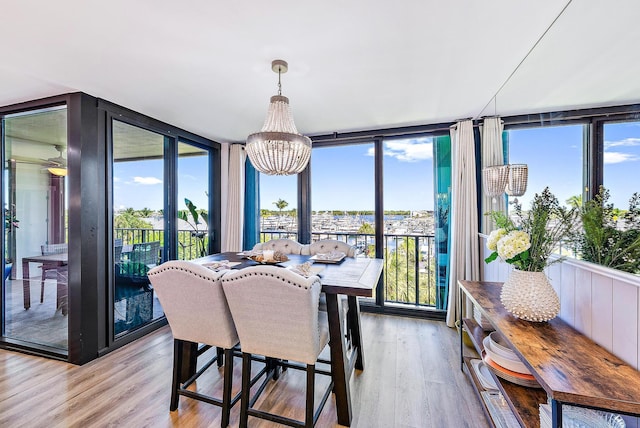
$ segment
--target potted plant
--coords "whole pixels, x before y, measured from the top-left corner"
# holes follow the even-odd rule
[[[575,228],[577,213],[575,208],[562,207],[547,187],[539,194],[535,194],[530,210],[525,212],[516,204],[514,220],[501,212],[489,212],[498,227],[489,236],[487,246],[493,253],[484,260],[489,263],[500,257],[504,262],[514,265],[514,270],[502,287],[501,300],[506,309],[519,318],[531,321],[546,321],[553,318],[559,313],[560,307],[559,299],[543,271],[548,265],[561,260],[549,261],[550,255],[563,239],[571,234]]]

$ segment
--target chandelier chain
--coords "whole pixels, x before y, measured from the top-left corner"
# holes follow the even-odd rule
[[[281,67],[278,67],[278,95],[281,96]]]

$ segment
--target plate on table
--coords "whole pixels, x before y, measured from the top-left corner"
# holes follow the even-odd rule
[[[525,374],[531,374],[530,370],[526,366],[514,353],[504,355],[499,352],[496,352],[493,347],[493,343],[491,339],[491,335],[484,337],[483,346],[486,353],[492,361],[505,368],[514,372]]]
[[[230,269],[242,263],[238,262],[231,262],[227,260],[222,260],[220,261],[215,261],[202,263],[202,267],[203,266],[215,271]]]
[[[498,387],[489,369],[482,360],[478,359],[472,359],[471,364],[475,372],[480,383],[485,390],[497,390]]]
[[[346,256],[345,252],[338,251],[334,251],[329,253],[317,254],[309,258],[311,260],[318,263],[338,263],[342,261]]]
[[[287,269],[300,275],[305,277],[316,276],[320,276],[320,272],[326,268],[323,266],[315,266],[310,264],[312,263],[309,262],[299,265],[288,266]]]
[[[515,372],[507,369],[499,365],[495,362],[487,355],[485,355],[483,360],[485,364],[489,367],[494,374],[499,377],[510,382],[523,386],[533,388],[541,388],[541,387],[533,375],[529,374],[524,374]]]
[[[252,256],[256,256],[262,253],[258,251],[257,251],[248,250],[237,253],[237,255],[242,257],[245,258],[251,258]]]
[[[288,257],[284,256],[281,260],[275,260],[273,259],[269,260],[265,260],[262,254],[258,254],[260,255],[255,255],[248,257],[249,259],[261,264],[268,265],[274,265],[276,264],[285,262],[289,260]]]

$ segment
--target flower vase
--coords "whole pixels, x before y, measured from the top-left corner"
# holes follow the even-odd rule
[[[544,322],[552,319],[556,317],[560,310],[560,302],[557,294],[553,288],[544,272],[536,272],[522,271],[514,269],[509,276],[503,285],[500,297],[503,304],[506,310],[518,318],[529,321]]]

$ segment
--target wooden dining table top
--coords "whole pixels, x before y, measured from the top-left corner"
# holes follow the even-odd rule
[[[36,263],[49,262],[57,262],[65,265],[68,261],[68,253],[64,253],[60,253],[44,255],[37,255],[25,257],[22,258],[22,262],[32,262]]]
[[[314,266],[324,266],[323,270],[318,275],[322,284],[322,290],[326,293],[350,295],[351,296],[371,297],[379,279],[383,268],[383,260],[363,257],[346,257],[338,263],[323,263],[315,261]],[[192,261],[201,264],[216,261],[227,260],[231,262],[240,262],[231,269],[239,269],[262,264],[248,258],[241,253],[233,252],[224,252],[203,257]],[[273,265],[284,268],[307,262],[312,257],[308,255],[287,254],[288,260]]]

